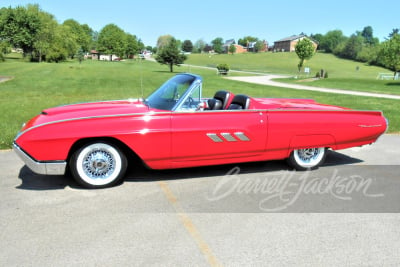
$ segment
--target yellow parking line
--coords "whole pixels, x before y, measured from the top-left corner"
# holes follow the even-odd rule
[[[204,240],[194,224],[190,218],[185,212],[182,207],[181,207],[177,198],[170,189],[166,181],[159,181],[158,184],[161,188],[169,202],[173,206],[186,230],[192,237],[196,243],[199,248],[201,252],[206,258],[210,265],[210,266],[214,267],[218,266],[222,266],[218,261],[208,245]]]

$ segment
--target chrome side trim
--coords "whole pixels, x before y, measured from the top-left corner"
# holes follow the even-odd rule
[[[235,132],[234,135],[241,141],[250,141],[250,139],[242,132]]]
[[[24,130],[17,135],[19,136],[23,134],[36,128],[53,124],[74,121],[91,119],[108,118],[121,117],[138,116],[142,116],[163,115],[168,115],[173,114],[170,112],[148,112],[144,113],[138,113],[122,114],[106,115],[92,116],[82,117],[67,119],[52,121],[36,125]]]
[[[359,127],[366,128],[381,127],[383,126],[380,124],[378,125],[358,125]]]
[[[217,134],[213,133],[208,133],[206,134],[212,141],[217,142],[223,142],[223,141]]]
[[[229,142],[236,142],[237,140],[229,133],[221,133],[221,136]]]
[[[13,149],[18,156],[23,160],[27,167],[35,173],[37,174],[50,175],[64,175],[65,173],[67,162],[63,161],[40,162],[35,160],[31,157],[25,152],[14,142],[13,145]]]

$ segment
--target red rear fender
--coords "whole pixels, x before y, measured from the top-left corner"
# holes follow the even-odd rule
[[[293,149],[316,148],[321,147],[325,147],[334,148],[336,144],[335,138],[331,135],[326,134],[326,135],[320,134],[322,135],[306,135],[294,136],[291,141],[290,144],[290,148]]]

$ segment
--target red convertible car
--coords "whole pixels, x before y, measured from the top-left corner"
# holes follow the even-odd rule
[[[236,95],[226,90],[217,91],[214,97],[207,99],[202,97],[202,77],[191,74],[178,74],[170,79],[145,100],[127,100],[77,104],[57,107],[44,110],[37,116],[26,123],[16,137],[14,143],[14,149],[32,171],[39,174],[63,175],[68,168],[78,183],[89,188],[100,188],[114,185],[123,178],[129,162],[129,155],[133,154],[142,160],[145,165],[154,169],[184,168],[188,167],[281,159],[286,159],[290,165],[299,170],[315,168],[323,162],[327,149],[335,150],[374,143],[387,129],[387,121],[380,111],[359,111],[336,106],[321,104],[309,99],[254,98],[241,94]]]

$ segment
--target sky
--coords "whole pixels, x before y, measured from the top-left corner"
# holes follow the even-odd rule
[[[81,24],[88,24],[94,31],[100,31],[106,25],[112,23],[116,25],[126,32],[136,35],[147,46],[155,46],[159,36],[169,34],[180,40],[191,40],[194,44],[199,38],[208,43],[220,36],[223,40],[236,39],[246,36],[253,36],[266,41],[272,45],[274,41],[293,35],[304,33],[308,35],[318,33],[325,34],[329,31],[338,29],[342,31],[344,35],[349,36],[357,31],[362,31],[365,26],[372,26],[374,37],[378,37],[381,42],[395,28],[400,28],[400,1],[396,0],[367,1],[349,0],[296,0],[276,1],[262,0],[239,1],[231,0],[154,0],[146,1],[128,0],[98,1],[86,0],[0,0],[0,7],[9,7],[24,6],[28,4],[38,4],[42,10],[55,16],[59,24],[68,19],[74,19]]]

